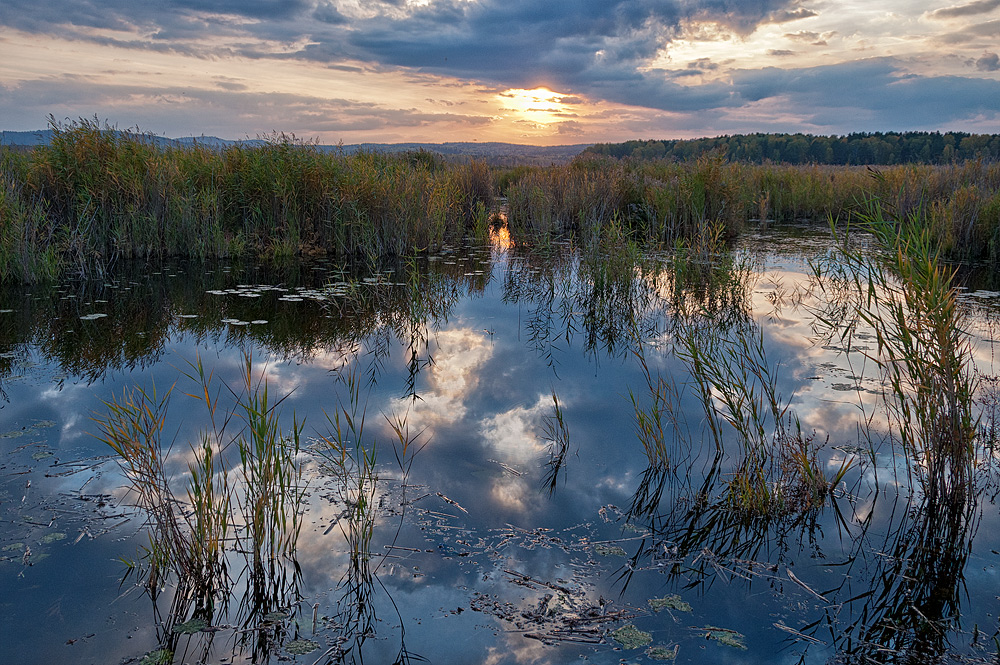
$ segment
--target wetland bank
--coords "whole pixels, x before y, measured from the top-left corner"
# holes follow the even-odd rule
[[[924,171],[751,167],[714,160],[659,167],[602,162],[521,171],[436,163],[428,154],[329,159],[280,140],[261,154],[151,152],[122,138],[90,166],[52,154],[9,157],[4,170],[5,219],[28,225],[41,245],[3,245],[18,262],[0,293],[0,512],[0,577],[4,662],[561,662],[993,662],[997,653],[996,373],[993,343],[1000,297],[990,269],[952,271],[939,252],[989,258],[994,165],[969,164]],[[249,165],[280,159],[290,189]],[[108,138],[69,128],[63,150]],[[776,224],[774,219],[804,216],[808,199],[818,223]],[[505,226],[490,214],[505,196]]]

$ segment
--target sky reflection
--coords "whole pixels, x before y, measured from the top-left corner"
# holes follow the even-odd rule
[[[192,457],[189,445],[207,425],[184,374],[199,357],[218,385],[224,408],[231,408],[247,352],[274,395],[289,395],[280,407],[284,424],[305,420],[306,515],[297,550],[301,599],[286,598],[304,636],[331,650],[362,589],[364,610],[377,618],[377,637],[354,640],[346,661],[390,662],[404,648],[438,663],[558,663],[583,657],[601,663],[648,659],[642,650],[619,652],[608,635],[603,645],[553,640],[553,630],[569,630],[569,615],[627,610],[631,622],[685,662],[774,662],[823,662],[847,648],[865,654],[863,629],[851,630],[869,599],[878,599],[883,575],[912,575],[914,570],[961,587],[953,569],[934,568],[896,543],[900,533],[918,537],[944,515],[910,503],[897,458],[886,448],[869,464],[860,453],[859,419],[879,416],[877,386],[862,331],[852,348],[817,340],[814,315],[820,303],[806,263],[813,244],[796,255],[789,235],[763,239],[788,251],[761,254],[752,236],[736,251],[755,255],[746,295],[684,292],[696,304],[731,307],[720,335],[756,325],[781,395],[822,448],[819,462],[830,476],[848,459],[859,459],[833,502],[811,514],[747,521],[726,508],[721,491],[735,467],[732,431],[725,431],[726,454],[719,465],[686,364],[672,354],[677,340],[677,285],[637,284],[601,302],[614,316],[643,321],[645,359],[651,371],[683,386],[678,404],[686,437],[673,442],[676,468],[655,478],[635,437],[632,394],[648,405],[647,384],[628,337],[615,327],[588,328],[587,300],[607,297],[577,275],[583,268],[572,255],[535,259],[508,248],[489,257],[492,278],[486,283],[462,261],[428,261],[419,278],[443,296],[433,317],[420,318],[402,287],[378,287],[366,301],[281,301],[275,292],[252,299],[210,291],[274,281],[221,272],[150,298],[164,283],[152,278],[109,306],[109,317],[96,321],[86,341],[71,339],[81,322],[61,299],[41,294],[19,313],[30,325],[1,328],[6,397],[0,410],[0,512],[0,606],[10,619],[0,655],[29,663],[93,657],[137,658],[157,646],[148,599],[136,588],[118,599],[123,557],[134,558],[145,541],[141,518],[128,510],[120,478],[90,419],[127,386],[175,388],[165,429],[174,445],[171,467],[175,482],[183,483]],[[318,451],[333,414],[350,405],[345,383],[351,372],[360,381],[359,406],[366,411],[366,445],[376,446],[382,480],[375,493],[372,559],[367,570],[354,569],[344,539],[345,507]],[[981,656],[966,627],[993,633],[991,581],[995,578],[997,518],[987,505],[983,511],[957,521],[951,550],[968,553],[957,561],[969,593],[961,599],[962,631],[948,633],[956,652]],[[556,393],[569,431],[568,453],[552,494],[544,480],[550,449],[544,426]],[[423,444],[406,476],[395,460],[387,417],[402,419]],[[972,326],[981,372],[993,375],[990,316],[978,312]],[[652,612],[648,599],[677,593],[692,606],[691,612]],[[747,651],[704,638],[704,625],[742,633]],[[212,656],[242,663],[249,654],[218,638]],[[296,283],[308,290],[342,272],[331,266]],[[137,324],[131,299],[160,303]],[[905,620],[905,609],[874,604],[872,613]],[[221,322],[237,316],[270,322],[246,327]],[[325,620],[313,636],[310,619],[314,603]],[[637,509],[643,490],[653,499],[653,511]],[[547,595],[566,605],[540,613]],[[236,625],[236,616],[218,617],[219,624]],[[900,553],[895,569],[883,553]],[[810,635],[801,639],[776,624]],[[157,344],[129,345],[155,336]]]

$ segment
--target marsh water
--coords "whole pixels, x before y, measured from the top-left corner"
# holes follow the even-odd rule
[[[817,289],[812,265],[832,244],[822,228],[785,227],[751,233],[710,262],[672,254],[591,256],[560,243],[528,252],[496,238],[390,266],[344,266],[328,260],[282,267],[230,263],[121,266],[104,277],[0,291],[0,663],[247,662],[616,663],[620,662],[771,663],[993,661],[997,654],[1000,533],[991,450],[980,447],[973,491],[961,499],[926,502],[892,442],[882,439],[881,377],[869,358],[877,344],[862,326],[847,343],[821,329],[830,295]],[[170,480],[182,488],[209,416],[195,398],[194,366],[211,374],[223,411],[248,361],[276,397],[285,427],[303,426],[298,453],[301,526],[293,548],[270,563],[265,579],[248,572],[245,540],[227,549],[228,587],[208,609],[177,602],[177,574],[149,578],[147,513],[137,507],[114,453],[96,435],[109,403],[135,387],[171,393],[164,430]],[[725,423],[717,446],[680,340],[681,322],[695,318],[718,354],[743,330],[758,364],[771,372],[786,422],[793,418],[833,490],[818,496],[789,493],[784,508],[763,514],[735,505],[726,491],[741,449],[736,433]],[[365,414],[365,449],[376,450],[378,479],[368,515],[374,530],[358,556],[341,474],[331,470],[329,440],[335,414]],[[970,273],[961,296],[980,388],[976,405],[984,440],[992,438],[995,324],[1000,295]],[[639,425],[656,400],[655,386],[664,386],[660,401],[666,463],[650,464]],[[401,458],[392,424],[404,425],[412,444]],[[775,453],[774,474],[793,460]]]

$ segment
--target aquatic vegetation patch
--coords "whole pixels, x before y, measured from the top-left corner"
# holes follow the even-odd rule
[[[652,642],[652,634],[637,629],[633,624],[627,624],[611,632],[611,637],[625,649],[636,649],[647,645]]]
[[[143,656],[138,665],[171,665],[173,662],[173,651],[166,649],[158,649]]]
[[[745,636],[737,631],[713,626],[705,626],[697,630],[704,633],[705,639],[713,640],[723,645],[741,650],[746,650],[747,648],[744,642]]]
[[[672,648],[657,645],[647,648],[646,654],[650,659],[663,661],[670,660],[676,660],[679,649],[679,645],[676,645]]]
[[[600,543],[594,546],[594,551],[601,556],[617,556],[626,557],[627,555],[626,551],[621,546]]]
[[[691,612],[692,608],[690,604],[685,601],[677,594],[673,594],[660,598],[655,598],[649,599],[649,603],[655,612],[659,612],[663,610],[675,610],[683,612]]]
[[[204,618],[194,618],[186,622],[174,625],[172,629],[172,633],[189,635],[201,632],[209,628],[209,624]]]
[[[319,648],[319,644],[311,640],[305,639],[297,639],[285,644],[284,647],[285,651],[292,655],[304,655],[312,652]]]

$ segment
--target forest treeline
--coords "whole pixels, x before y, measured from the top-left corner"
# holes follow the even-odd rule
[[[585,154],[609,156],[618,158],[686,160],[696,159],[707,154],[717,154],[732,162],[843,165],[947,164],[956,161],[975,159],[1000,160],[1000,135],[957,132],[877,132],[872,133],[854,133],[841,136],[818,136],[806,134],[770,134],[760,133],[685,140],[635,140],[618,143],[596,144],[584,150]]]

